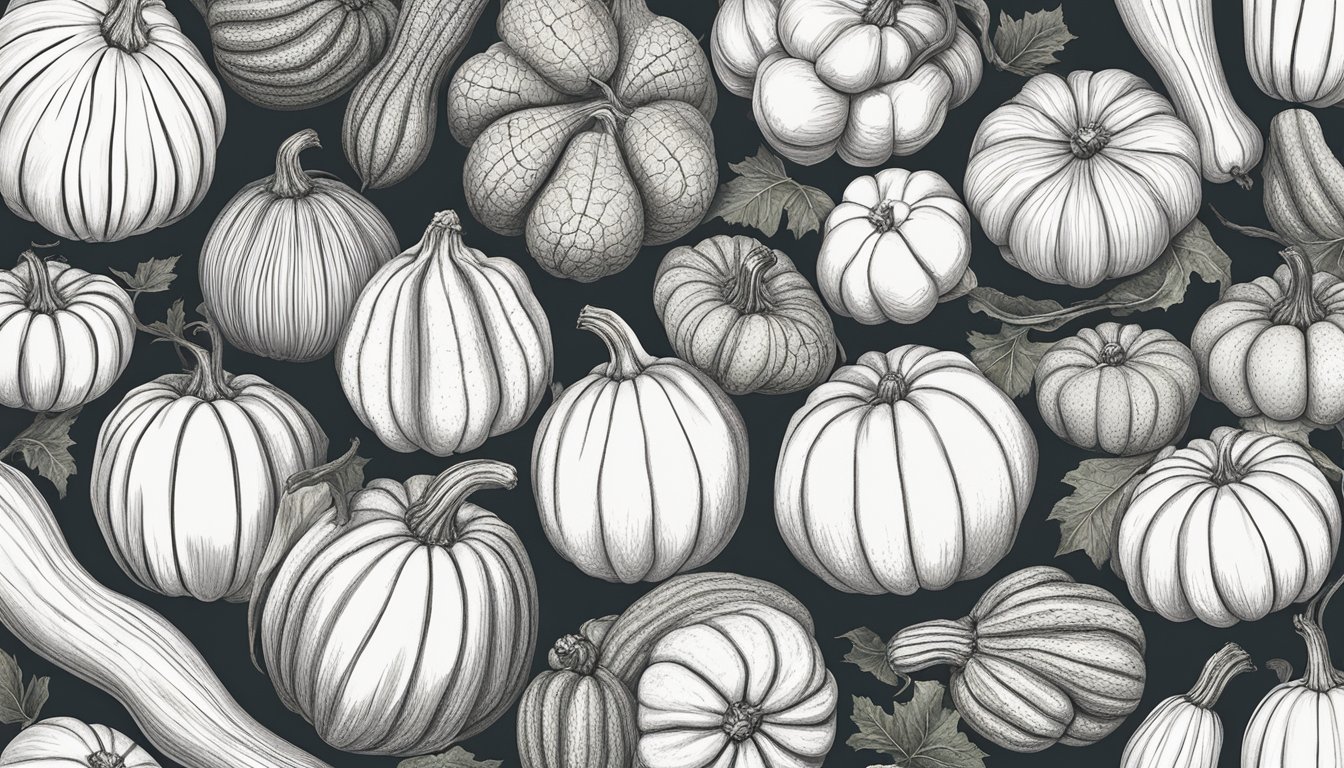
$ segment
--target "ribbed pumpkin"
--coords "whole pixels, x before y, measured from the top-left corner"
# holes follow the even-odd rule
[[[367,284],[356,305],[336,353],[339,380],[356,414],[390,449],[406,452],[420,449],[441,457],[476,449],[490,437],[516,429],[528,419],[546,393],[552,379],[553,353],[549,323],[524,273],[513,260],[488,256],[462,242],[460,219],[453,210],[436,213],[421,241],[382,267]]]
[[[532,484],[545,534],[559,554],[591,576],[614,582],[659,581],[706,564],[728,544],[744,512],[748,477],[748,447],[743,419],[726,394],[698,369],[674,357],[650,357],[628,325],[612,311],[586,306],[579,315],[578,328],[596,333],[607,348],[611,359],[565,389],[550,407],[536,433],[532,455]]]
[[[1044,421],[1059,437],[1076,446],[1122,456],[1150,453],[1182,437],[1199,394],[1200,378],[1191,350],[1164,330],[1107,322],[1055,343],[1040,359],[1035,375],[1038,408]]]
[[[729,394],[784,394],[814,386],[826,378],[836,359],[837,343],[832,323],[818,296],[787,255],[749,237],[717,235],[692,246],[681,246],[670,251],[660,265],[654,284],[654,305],[676,354],[712,377]]]
[[[1312,0],[1243,0],[1244,50],[1248,68],[1255,82],[1264,93],[1274,98],[1306,104],[1313,107],[1331,107],[1344,101],[1344,14],[1337,3]]]
[[[40,412],[63,411],[89,402],[104,394],[125,369],[132,352],[136,323],[131,297],[112,280],[51,260],[45,260],[27,250],[14,270],[0,270],[0,351],[0,405]]]
[[[1144,634],[1138,619],[1111,594],[1098,586],[1076,583],[1070,575],[1054,567],[1040,566],[1014,572],[992,585],[963,619],[927,621],[900,631],[888,644],[888,662],[897,673],[908,674],[936,665],[951,665],[950,693],[959,713],[974,729],[994,743],[1016,752],[1037,752],[1056,744],[1088,746],[1111,734],[1139,704],[1146,679]]]
[[[963,355],[908,344],[885,353],[868,352],[813,391],[789,423],[775,472],[775,515],[784,540],[799,561],[833,587],[849,592],[910,594],[919,589],[943,589],[956,581],[982,576],[1009,551],[1033,491],[1038,460],[1036,439],[1015,405]]]
[[[213,177],[216,149],[225,127],[224,97],[214,75],[160,0],[44,0],[15,7],[0,17],[0,155],[0,193],[13,213],[65,238],[96,242],[116,241],[170,224],[188,215],[204,197]]]
[[[1255,669],[1248,653],[1234,643],[1229,643],[1208,660],[1191,690],[1183,695],[1172,696],[1161,701],[1149,714],[1127,742],[1119,768],[1218,768],[1223,739],[1223,723],[1213,708],[1228,683],[1236,676]]]
[[[0,756],[0,767],[9,768],[160,768],[159,764],[145,750],[119,731],[103,725],[90,725],[70,717],[55,717],[43,720],[25,728],[13,737]]]
[[[275,174],[246,185],[221,211],[202,245],[199,270],[202,293],[223,335],[232,345],[247,352],[284,361],[305,362],[327,355],[335,347],[362,288],[381,266],[398,253],[397,239],[387,219],[368,200],[340,181],[303,170],[299,161],[300,152],[321,146],[316,132],[306,128],[283,142],[277,153]]]
[[[963,188],[967,203],[991,241],[998,245],[1005,260],[1042,281],[1082,288],[1141,271],[1160,256],[1172,238],[1191,222],[1201,205],[1200,150],[1193,132],[1176,117],[1172,104],[1137,76],[1121,70],[1071,71],[1066,79],[1047,73],[1032,78],[1017,96],[983,120],[972,145]]]
[[[1240,621],[1254,621],[1312,596],[1324,582],[1335,559],[1341,532],[1341,512],[1332,487],[1303,448],[1283,437],[1225,428],[1216,429],[1209,440],[1193,440],[1184,448],[1161,453],[1136,486],[1120,525],[1116,550],[1119,568],[1137,604],[1175,622],[1197,619],[1222,628]]]
[[[478,490],[515,487],[517,476],[514,467],[488,459],[457,463],[436,477],[417,475],[403,483],[375,479],[350,499],[348,521],[333,507],[320,515],[286,554],[259,609],[264,664],[284,704],[309,720],[327,743],[346,752],[415,756],[438,751],[484,730],[512,706],[527,679],[536,637],[538,609],[535,577],[526,550],[514,529],[488,510],[466,500]]]
[[[272,529],[284,483],[291,474],[323,462],[328,440],[313,416],[294,398],[255,375],[230,375],[222,369],[222,341],[209,324],[212,345],[209,351],[183,338],[172,339],[196,359],[191,373],[168,374],[129,392],[101,425],[91,479],[92,504],[98,524],[118,565],[141,586],[167,596],[191,596],[204,601],[246,601]]]

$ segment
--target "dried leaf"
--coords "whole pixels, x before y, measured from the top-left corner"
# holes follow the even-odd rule
[[[455,746],[445,753],[410,758],[403,760],[398,764],[398,768],[501,768],[502,760],[491,760],[477,759],[475,755],[459,746]]]
[[[1275,658],[1265,662],[1265,667],[1275,673],[1278,679],[1280,684],[1289,682],[1294,678],[1294,670],[1292,665],[1284,659]]]
[[[1037,328],[1044,331],[1056,330],[1075,317],[1087,312],[1074,309],[1065,309],[1059,302],[1047,299],[1041,300],[1020,296],[1011,296],[991,287],[979,286],[968,292],[968,306],[973,311],[982,313],[1011,325]]]
[[[25,688],[23,681],[23,674],[16,658],[4,652],[0,652],[0,724],[20,724],[25,727],[29,725],[37,719],[48,697],[49,677],[33,677]]]
[[[939,297],[938,302],[943,303],[957,299],[968,295],[979,286],[978,278],[974,271],[968,268],[964,273],[958,283],[950,290]]]
[[[1128,505],[1131,494],[1156,454],[1149,454],[1130,457],[1108,457],[1083,460],[1079,466],[1065,475],[1063,482],[1073,487],[1074,491],[1054,506],[1048,519],[1058,521],[1061,528],[1061,541],[1056,556],[1082,550],[1098,569],[1112,556],[1114,528],[1116,521]]]
[[[849,640],[853,647],[844,657],[844,661],[856,665],[862,670],[871,674],[883,683],[899,688],[905,685],[905,678],[893,671],[887,660],[886,651],[886,644],[874,631],[862,626],[839,637]]]
[[[956,710],[944,706],[944,685],[931,681],[916,681],[911,701],[895,704],[893,712],[888,712],[865,697],[853,697],[853,720],[860,730],[848,738],[846,743],[853,749],[877,751],[894,757],[901,768],[984,768],[986,754],[971,742],[958,728],[960,716]]]
[[[1276,421],[1265,416],[1241,418],[1240,425],[1243,429],[1267,433],[1288,439],[1302,446],[1320,470],[1332,481],[1339,482],[1344,476],[1344,471],[1323,452],[1310,443],[1310,434],[1319,427],[1304,420],[1285,422]]]
[[[785,214],[788,218],[788,228],[795,238],[800,238],[808,232],[819,231],[835,203],[824,191],[798,182],[788,176],[783,162],[762,145],[758,154],[728,166],[736,173],[737,177],[721,185],[706,215],[706,220],[718,217],[729,223],[755,228],[768,237],[775,235]]]
[[[128,290],[135,296],[142,294],[167,291],[176,278],[175,266],[181,256],[175,256],[162,259],[152,259],[138,264],[134,275],[115,269],[109,270],[125,283]]]
[[[1052,344],[1032,341],[1028,336],[1032,328],[1011,326],[1004,324],[996,335],[972,331],[967,338],[972,347],[971,359],[986,377],[1012,398],[1022,397],[1030,390],[1036,367],[1040,359]]]
[[[0,453],[0,461],[18,452],[26,465],[51,482],[56,487],[59,498],[65,498],[68,487],[68,478],[78,470],[68,448],[76,443],[68,434],[82,407],[78,406],[69,410],[53,414],[38,414],[31,425],[14,438]]]
[[[999,68],[1026,77],[1041,74],[1048,67],[1059,62],[1055,55],[1061,51],[1069,41],[1076,39],[1064,22],[1062,6],[1051,10],[1027,11],[1021,20],[1014,19],[1005,11],[1000,12],[999,26],[994,36],[994,47],[1001,61]]]

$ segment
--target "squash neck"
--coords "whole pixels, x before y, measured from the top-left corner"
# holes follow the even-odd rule
[[[1272,308],[1271,319],[1275,324],[1292,325],[1304,330],[1322,319],[1326,313],[1325,308],[1317,298],[1314,289],[1314,270],[1310,261],[1300,249],[1294,246],[1290,246],[1279,253],[1289,268],[1288,278],[1284,296]]]
[[[882,200],[877,207],[872,209],[867,218],[877,231],[881,233],[886,233],[901,227],[908,219],[912,210],[908,204],[899,200]]]
[[[770,306],[765,287],[765,275],[777,262],[777,258],[773,250],[765,246],[757,246],[744,256],[730,285],[726,298],[727,302],[743,314],[756,314],[768,310]]]
[[[1245,475],[1244,468],[1240,466],[1233,454],[1237,433],[1229,433],[1222,438],[1218,445],[1218,451],[1211,479],[1213,483],[1220,486],[1239,482]]]
[[[577,329],[590,331],[599,337],[607,348],[610,359],[606,375],[610,378],[621,380],[630,379],[639,375],[653,362],[653,358],[647,354],[634,332],[620,316],[608,309],[586,306],[579,313]]]
[[[105,40],[111,45],[126,52],[135,53],[145,48],[149,42],[149,29],[144,17],[144,7],[149,0],[113,0],[101,23],[101,31]]]
[[[1077,159],[1088,159],[1096,155],[1108,145],[1111,137],[1109,133],[1101,126],[1097,124],[1090,124],[1077,129],[1070,138],[1070,150]]]
[[[441,473],[433,480],[423,496],[408,508],[406,514],[407,524],[419,539],[430,545],[451,546],[457,539],[457,516],[470,495],[485,489],[513,489],[517,483],[517,471],[513,466],[499,461],[478,459],[459,463]]]
[[[558,640],[548,654],[548,662],[552,670],[573,672],[585,676],[591,676],[597,669],[599,652],[596,646],[585,637],[579,634],[568,634]]]
[[[909,390],[908,382],[903,375],[897,372],[889,372],[881,376],[873,402],[890,405],[905,398]]]
[[[51,314],[65,307],[66,303],[61,298],[55,289],[45,261],[31,249],[24,251],[20,258],[29,268],[27,306],[33,313]]]
[[[300,153],[311,148],[320,148],[321,144],[317,132],[311,129],[304,129],[285,140],[277,151],[275,173],[268,188],[279,198],[301,198],[312,192],[314,185],[311,179],[300,163]]]
[[[963,667],[975,653],[976,641],[974,624],[969,617],[956,620],[933,620],[909,627],[897,633],[887,645],[887,663],[896,674],[905,675],[936,665],[949,665],[955,668]]]
[[[741,743],[751,738],[759,728],[763,718],[762,708],[744,701],[740,701],[732,704],[723,715],[722,729],[734,743]]]
[[[89,768],[124,768],[124,759],[119,755],[101,750],[90,754],[87,758]]]
[[[1195,684],[1185,697],[1192,705],[1205,709],[1210,709],[1216,704],[1230,681],[1240,674],[1256,669],[1248,653],[1235,643],[1228,643],[1208,660],[1202,670]]]

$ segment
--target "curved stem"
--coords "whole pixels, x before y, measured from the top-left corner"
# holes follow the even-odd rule
[[[602,93],[608,104],[615,115],[622,120],[630,118],[631,110],[621,101],[613,89],[605,82],[597,78],[590,76],[589,79]]]
[[[1117,342],[1106,342],[1103,347],[1100,354],[1101,360],[1105,365],[1116,366],[1122,365],[1127,359],[1127,353],[1124,347]]]
[[[770,308],[765,289],[765,274],[778,262],[774,250],[762,245],[754,248],[742,258],[732,284],[726,296],[727,302],[744,314],[757,314]]]
[[[1256,669],[1248,653],[1235,643],[1228,643],[1207,661],[1193,687],[1186,695],[1186,699],[1195,706],[1206,709],[1212,708],[1221,696],[1229,682],[1237,676]]]
[[[55,312],[65,306],[54,288],[45,260],[30,249],[23,252],[21,259],[29,268],[27,307],[34,312],[48,314]]]
[[[581,675],[591,675],[597,669],[599,653],[597,647],[589,640],[580,634],[568,634],[558,640],[548,654],[548,662],[551,669],[558,671],[571,671]]]
[[[310,193],[315,186],[300,164],[300,153],[311,148],[320,148],[321,144],[317,133],[312,129],[304,129],[285,140],[277,151],[275,173],[268,188],[280,198],[295,198],[302,197]]]
[[[517,485],[517,471],[512,465],[493,460],[477,459],[460,463],[439,474],[432,482],[422,497],[408,508],[406,514],[407,525],[424,541],[433,544],[451,544],[455,539],[456,516],[469,496],[480,490],[500,488],[511,489]]]
[[[138,52],[148,45],[148,26],[144,19],[143,7],[149,0],[113,0],[101,23],[101,31],[106,41],[111,45],[128,52]]]
[[[1235,167],[1230,170],[1230,174],[1239,187],[1244,190],[1249,191],[1255,186],[1252,178],[1248,174],[1238,167]]]
[[[595,333],[606,345],[610,358],[606,375],[615,379],[629,379],[637,376],[655,360],[644,349],[634,332],[621,317],[609,309],[587,306],[580,311],[576,328]]]
[[[460,218],[454,210],[445,210],[435,213],[425,230],[419,243],[415,248],[417,255],[437,254],[443,246],[443,240],[451,234],[460,235],[462,231]]]
[[[1296,246],[1290,246],[1279,253],[1289,267],[1289,275],[1283,298],[1272,307],[1271,319],[1275,324],[1292,325],[1304,330],[1320,320],[1326,315],[1325,309],[1314,293],[1314,270],[1309,259]]]
[[[1267,239],[1277,243],[1282,246],[1287,247],[1293,245],[1275,231],[1258,227],[1238,224],[1229,220],[1214,206],[1209,206],[1213,213],[1222,226],[1232,231],[1252,238]]]
[[[1314,691],[1325,692],[1344,685],[1344,673],[1335,668],[1331,660],[1328,640],[1318,618],[1300,614],[1294,618],[1294,628],[1304,638],[1307,648],[1307,664],[1303,679],[1305,684]]]
[[[887,372],[880,378],[874,401],[888,404],[892,404],[905,398],[909,389],[908,382],[899,372]]]
[[[1236,482],[1242,479],[1243,475],[1242,469],[1237,463],[1233,456],[1233,448],[1239,433],[1230,433],[1223,436],[1218,446],[1218,452],[1211,478],[1212,482],[1218,485],[1225,485]]]

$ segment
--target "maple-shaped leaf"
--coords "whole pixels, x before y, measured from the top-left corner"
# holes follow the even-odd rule
[[[1022,397],[1030,390],[1036,367],[1043,355],[1052,345],[1048,343],[1032,341],[1029,337],[1031,327],[1018,327],[1004,324],[996,334],[986,334],[976,331],[969,333],[968,340],[972,348],[971,359],[986,377],[1012,398]]]
[[[76,443],[70,436],[70,430],[82,407],[78,406],[69,410],[52,414],[38,414],[32,423],[9,443],[0,453],[0,461],[17,453],[26,465],[51,482],[56,487],[59,497],[65,498],[68,487],[68,478],[78,470],[68,448]]]
[[[134,297],[142,293],[151,293],[167,291],[176,278],[175,267],[180,255],[161,259],[150,259],[137,265],[134,275],[115,269],[110,269],[126,286]]]
[[[4,652],[0,652],[0,724],[19,724],[26,727],[36,721],[48,697],[49,677],[33,677],[25,687],[23,680],[23,673],[16,658]]]
[[[414,757],[403,760],[398,764],[398,768],[501,768],[502,760],[493,760],[479,759],[472,753],[459,746],[455,746],[446,752],[433,755]]]
[[[876,751],[893,757],[900,768],[984,768],[986,755],[958,727],[961,718],[957,710],[945,706],[945,688],[941,683],[930,681],[916,681],[912,698],[908,702],[895,704],[891,713],[864,697],[853,696],[853,720],[859,731],[849,737],[846,742],[852,749]]]
[[[1028,77],[1043,73],[1051,65],[1058,63],[1056,56],[1069,41],[1076,39],[1064,22],[1062,7],[1057,7],[1053,10],[1029,11],[1019,20],[1012,17],[1005,11],[1000,12],[999,26],[994,36],[994,48],[1001,62],[997,64],[1000,69]]]
[[[893,670],[887,660],[886,651],[886,643],[874,632],[866,627],[860,627],[839,637],[848,640],[853,644],[851,650],[843,657],[843,661],[856,665],[862,670],[871,674],[883,683],[899,688],[904,687],[905,679]]]
[[[1301,446],[1321,471],[1332,481],[1339,482],[1344,476],[1344,470],[1322,451],[1311,444],[1309,435],[1320,427],[1304,420],[1286,422],[1276,421],[1264,415],[1240,419],[1240,425],[1243,429],[1267,433],[1287,439]]]
[[[1110,457],[1087,459],[1064,476],[1063,482],[1073,487],[1074,491],[1055,505],[1048,519],[1060,522],[1061,540],[1056,556],[1082,550],[1098,569],[1112,557],[1115,527],[1144,471],[1151,465],[1155,455],[1151,453],[1130,457]]]
[[[762,145],[757,154],[728,166],[738,176],[721,185],[705,216],[705,220],[718,217],[729,223],[755,228],[768,237],[776,234],[783,218],[787,214],[789,231],[798,239],[808,232],[819,231],[835,203],[824,191],[798,182],[789,177],[782,161]]]

